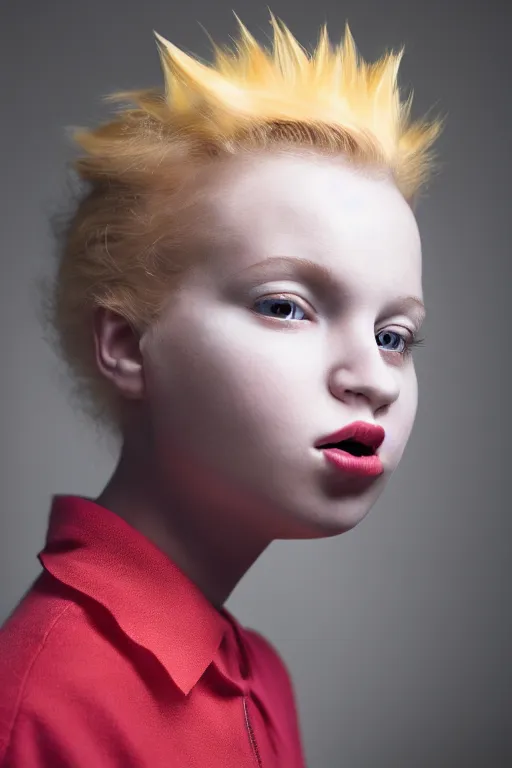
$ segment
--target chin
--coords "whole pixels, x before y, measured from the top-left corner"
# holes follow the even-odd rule
[[[376,501],[375,493],[373,498],[330,499],[328,504],[317,505],[316,509],[303,509],[298,516],[296,509],[293,515],[293,522],[288,524],[283,532],[278,538],[285,539],[310,539],[334,537],[354,529],[368,514]]]
[[[359,511],[355,514],[351,515],[342,515],[337,518],[326,519],[317,522],[313,536],[310,538],[325,538],[334,537],[350,531],[357,527],[364,519],[370,510],[366,508],[363,512]]]

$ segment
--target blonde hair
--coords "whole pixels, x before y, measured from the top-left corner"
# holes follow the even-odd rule
[[[271,15],[273,50],[262,48],[237,17],[241,33],[233,51],[213,44],[215,59],[213,67],[200,62],[156,34],[165,83],[164,94],[153,89],[113,94],[109,99],[131,102],[111,121],[91,130],[77,130],[73,137],[86,153],[74,165],[88,189],[66,229],[56,278],[48,304],[48,318],[59,353],[72,372],[79,403],[93,419],[115,430],[119,427],[118,402],[112,388],[96,368],[92,324],[93,311],[105,306],[123,315],[138,333],[157,318],[169,289],[186,268],[194,233],[187,213],[195,204],[200,191],[193,185],[199,170],[221,158],[257,150],[297,147],[341,156],[356,163],[387,168],[406,200],[412,201],[432,170],[431,148],[441,129],[441,120],[410,122],[412,96],[402,102],[396,79],[403,51],[387,54],[373,65],[360,60],[348,24],[341,44],[333,49],[324,25],[314,54],[308,55],[284,24]]]

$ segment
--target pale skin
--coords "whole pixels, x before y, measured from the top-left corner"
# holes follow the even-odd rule
[[[424,317],[421,274],[421,243],[414,214],[388,175],[365,173],[331,158],[294,155],[264,156],[231,161],[218,174],[205,205],[214,227],[202,260],[190,266],[157,322],[137,339],[122,318],[109,311],[97,311],[95,330],[98,367],[125,400],[123,444],[118,467],[97,501],[121,516],[163,550],[194,582],[219,610],[245,573],[274,539],[330,537],[354,528],[372,508],[400,460],[413,427],[417,406],[417,382],[412,355],[403,354],[405,346],[419,332]],[[358,419],[382,426],[387,434],[379,452],[385,472],[377,478],[352,478],[333,469],[314,445],[318,439]]]

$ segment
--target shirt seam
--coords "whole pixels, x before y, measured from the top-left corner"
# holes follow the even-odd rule
[[[11,724],[8,731],[5,741],[6,749],[4,757],[7,759],[9,751],[12,745],[12,736],[16,726],[17,721],[21,711],[21,707],[30,674],[47,641],[50,634],[59,620],[63,617],[65,613],[73,607],[74,603],[68,603],[54,619],[42,638],[33,658],[30,663],[22,680],[19,693],[15,705]]]

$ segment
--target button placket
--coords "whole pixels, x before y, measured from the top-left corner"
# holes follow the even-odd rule
[[[260,754],[253,729],[251,724],[248,705],[249,697],[247,693],[244,693],[243,698],[244,715],[245,719],[246,727],[248,731],[251,746],[258,768],[262,768],[262,763]]]

